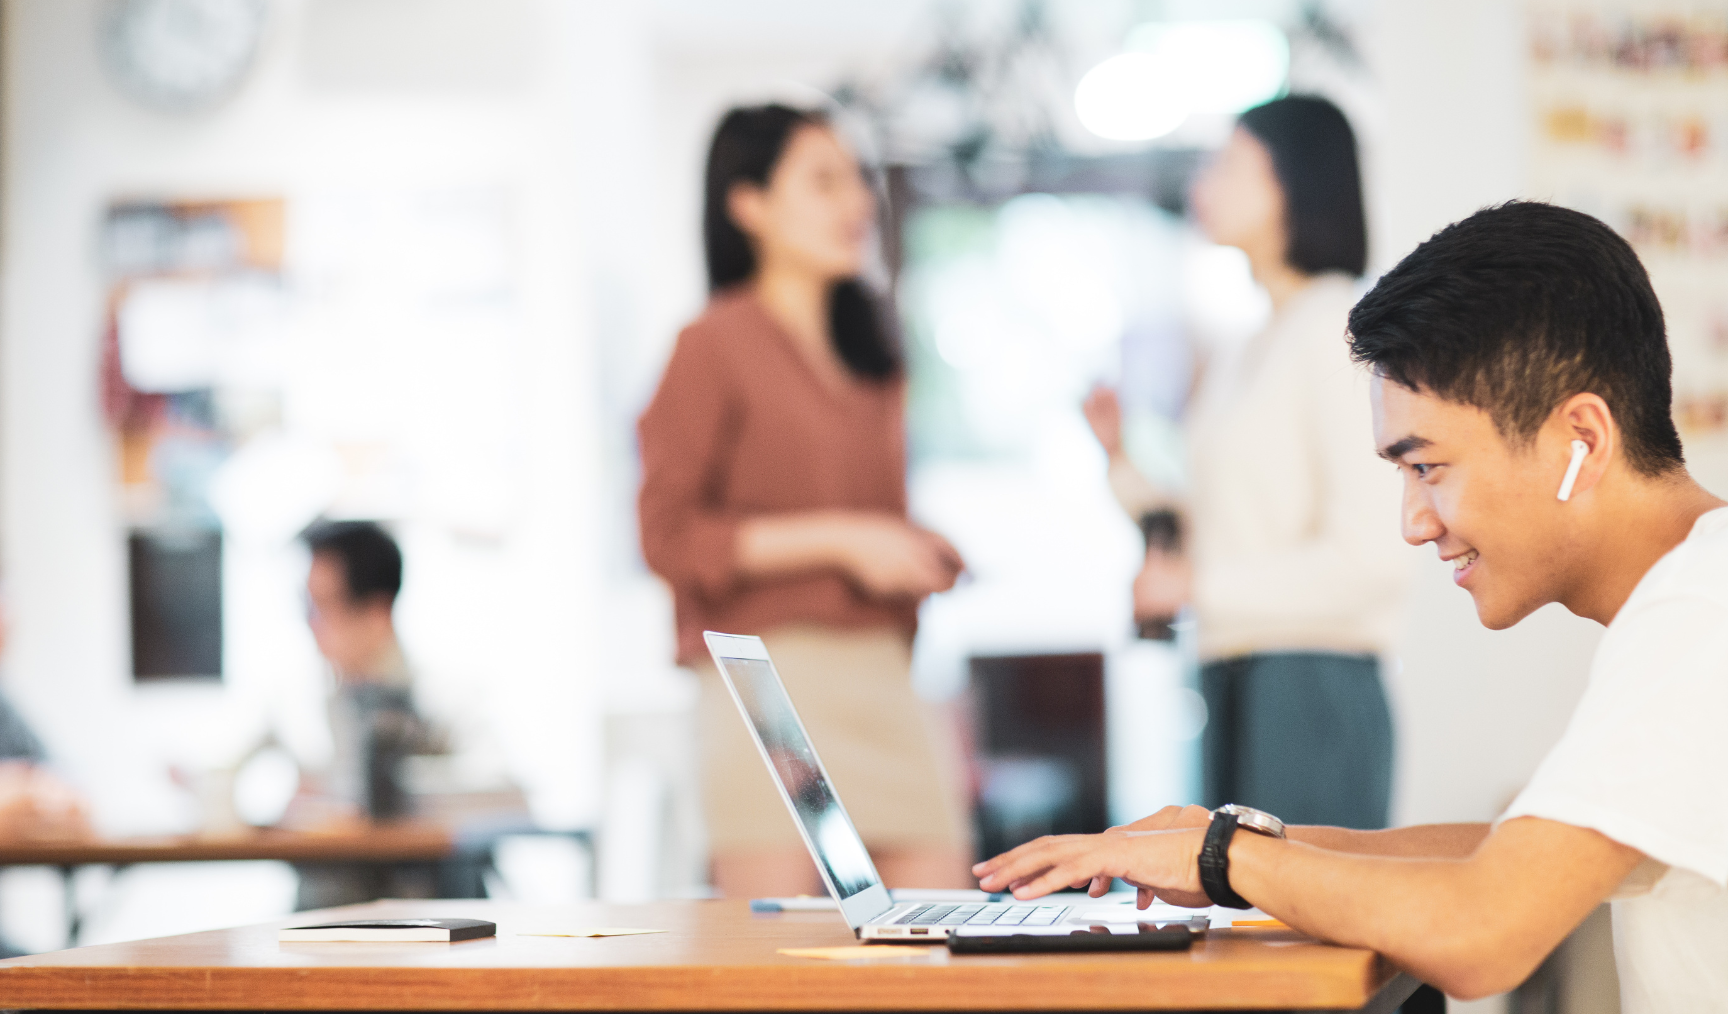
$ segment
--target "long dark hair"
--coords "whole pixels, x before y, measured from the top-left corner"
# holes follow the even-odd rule
[[[1367,238],[1355,135],[1343,113],[1327,99],[1310,96],[1289,96],[1260,105],[1243,113],[1238,122],[1268,149],[1285,198],[1288,235],[1287,264],[1309,275],[1336,270],[1360,277],[1366,268]]]
[[[746,282],[757,271],[757,257],[747,237],[728,213],[728,195],[741,182],[765,188],[793,133],[801,126],[827,127],[827,119],[820,114],[776,104],[731,109],[719,123],[712,140],[706,167],[703,236],[710,293]],[[900,374],[901,355],[878,302],[857,277],[836,282],[829,294],[829,326],[836,353],[855,376],[883,381]]]

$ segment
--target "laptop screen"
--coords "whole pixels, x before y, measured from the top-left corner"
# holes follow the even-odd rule
[[[765,660],[721,657],[717,660],[723,667],[785,793],[806,836],[842,901],[880,882],[865,847],[832,788],[801,725],[792,704],[771,664]]]

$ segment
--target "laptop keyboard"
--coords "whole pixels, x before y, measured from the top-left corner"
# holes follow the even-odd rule
[[[1066,910],[1068,906],[1045,906],[1003,903],[978,903],[956,904],[933,903],[921,905],[909,911],[894,921],[895,925],[930,926],[991,925],[1052,926]]]

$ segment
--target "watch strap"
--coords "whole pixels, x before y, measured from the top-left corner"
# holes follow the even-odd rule
[[[1217,906],[1238,909],[1248,909],[1254,907],[1230,887],[1228,875],[1228,851],[1238,826],[1238,819],[1235,814],[1219,812],[1213,815],[1204,840],[1198,861],[1201,884],[1206,896]]]

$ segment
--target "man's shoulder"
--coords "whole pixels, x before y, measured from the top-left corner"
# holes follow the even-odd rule
[[[1707,686],[1713,699],[1728,691],[1728,682],[1721,677],[1728,671],[1728,508],[1701,518],[1688,537],[1659,560],[1646,574],[1608,626],[1592,666],[1592,685],[1637,687],[1637,694],[1673,694],[1694,695]]]
[[[1654,602],[1673,597],[1698,597],[1716,602],[1728,610],[1728,508],[1719,508],[1699,517],[1688,537],[1654,565],[1635,591],[1631,605]]]

